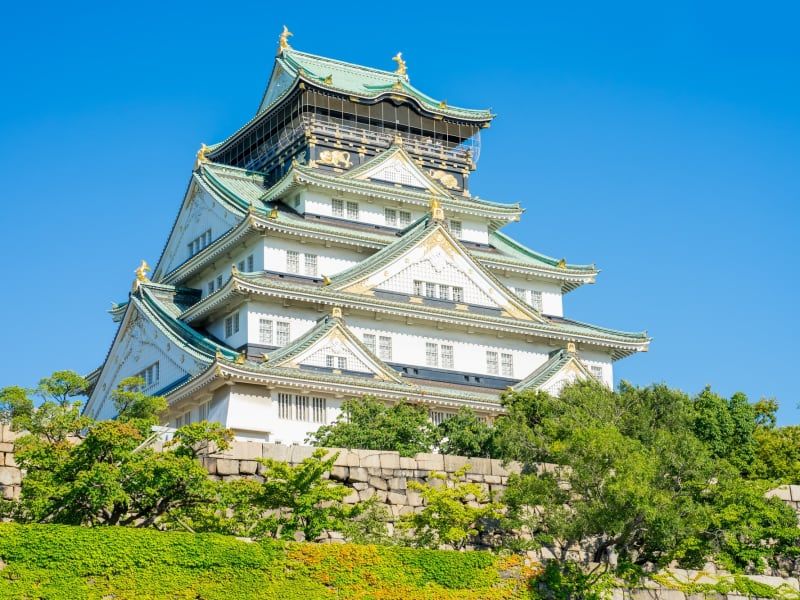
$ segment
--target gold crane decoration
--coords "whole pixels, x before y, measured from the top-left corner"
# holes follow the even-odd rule
[[[400,77],[407,79],[408,78],[406,61],[402,57],[402,52],[398,52],[392,59],[393,61],[397,63],[397,68],[394,73]]]
[[[134,281],[132,288],[132,291],[137,291],[142,283],[149,281],[147,274],[151,269],[147,262],[143,259],[139,267],[135,270],[136,278]]]
[[[293,33],[289,31],[285,24],[279,38],[279,49],[282,53],[285,50],[290,49],[290,46],[288,42],[289,37],[293,36]]]

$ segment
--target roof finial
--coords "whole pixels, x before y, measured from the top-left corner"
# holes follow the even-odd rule
[[[334,318],[342,318],[342,311],[341,307],[335,306],[331,308],[331,317]]]
[[[563,258],[559,260],[557,264],[557,268],[562,269],[566,269],[567,265],[566,260],[567,259]]]
[[[407,70],[407,66],[405,61],[402,57],[402,52],[398,52],[392,59],[393,61],[397,63],[397,68],[395,72],[400,78],[408,79]]]
[[[576,347],[575,343],[572,342],[568,342],[567,347],[567,352],[571,354],[575,354],[576,352]]]
[[[289,37],[293,36],[293,33],[289,31],[285,24],[279,38],[279,51],[282,52],[290,48],[288,41]]]
[[[430,211],[434,220],[439,221],[444,221],[444,211],[438,198],[432,195],[430,201]]]
[[[203,143],[201,143],[201,146],[196,155],[195,170],[199,167],[201,163],[206,163],[210,160],[207,156],[208,152],[210,151],[210,147]]]
[[[147,273],[151,271],[151,269],[146,261],[143,259],[139,267],[135,270],[136,278],[133,285],[132,291],[137,291],[141,283],[148,282],[149,278],[147,277]]]

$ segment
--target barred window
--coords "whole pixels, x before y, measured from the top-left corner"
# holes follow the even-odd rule
[[[292,419],[292,398],[290,394],[279,393],[278,396],[278,414],[279,418],[284,419]]]
[[[269,319],[260,318],[259,321],[259,343],[268,345],[272,345],[273,341],[273,321]]]
[[[376,353],[376,336],[373,334],[363,334],[363,341],[365,345],[372,353]]]
[[[243,259],[244,260],[239,261],[237,265],[238,270],[241,272],[245,272],[245,260]]]
[[[339,356],[338,358],[337,356],[337,363],[338,369],[342,370],[346,370],[347,368],[347,358],[343,356]]]
[[[250,254],[247,258],[247,272],[253,272],[254,270],[254,255]]]
[[[493,351],[487,351],[486,354],[487,372],[490,374],[499,374],[498,353]]]
[[[220,274],[217,278],[217,289],[218,289],[222,288],[223,282],[223,276],[221,275]]]
[[[297,395],[295,398],[295,419],[301,421],[309,421],[309,397]]]
[[[323,423],[323,424],[327,422],[327,414],[326,399],[322,398],[314,397],[312,400],[312,421],[316,423]]]
[[[398,223],[397,215],[397,211],[395,209],[385,208],[385,224],[388,226],[396,227]]]
[[[522,301],[527,303],[527,290],[524,288],[514,287],[512,289],[516,296]]]
[[[160,363],[157,361],[136,374],[135,377],[138,377],[144,380],[144,387],[147,388],[158,383],[160,376]]]
[[[392,338],[387,336],[380,336],[379,341],[379,351],[378,356],[383,360],[392,360]]]
[[[542,297],[542,291],[531,291],[531,304],[536,311],[542,312],[543,308]]]
[[[290,335],[290,326],[289,322],[285,321],[276,321],[276,345],[280,346],[284,346],[289,343]]]
[[[292,250],[286,250],[287,268],[287,272],[292,273],[299,273],[299,252]]]
[[[461,238],[463,233],[462,222],[458,220],[452,220],[452,218],[449,222],[449,229],[453,236],[457,238]]]
[[[344,201],[340,199],[332,199],[332,215],[335,217],[344,217]]]
[[[356,202],[347,201],[347,218],[351,220],[359,220],[359,204]]]
[[[590,365],[589,368],[590,372],[597,380],[602,381],[603,379],[603,367],[596,365]]]
[[[436,296],[436,284],[428,282],[426,282],[425,285],[425,296],[431,298],[435,298]]]
[[[208,283],[208,293],[209,295],[213,293],[215,290],[215,282],[213,279],[209,282]]]
[[[504,353],[501,356],[501,363],[502,375],[506,377],[513,377],[513,371],[514,373],[513,364],[513,355]]]
[[[441,364],[442,368],[449,369],[454,369],[454,354],[452,345],[441,345]]]
[[[453,414],[448,412],[431,410],[429,413],[429,417],[432,423],[437,426],[439,425],[453,416]]]
[[[402,227],[408,226],[411,222],[411,213],[407,211],[398,211],[399,222],[399,226]]]
[[[438,367],[439,362],[438,355],[438,345],[434,343],[426,342],[426,365],[433,367]]]
[[[453,286],[452,291],[452,298],[454,302],[463,302],[464,298],[464,291],[463,287],[457,286]]]
[[[305,274],[308,276],[316,276],[318,273],[318,256],[314,254],[304,254]]]
[[[421,281],[416,280],[413,282],[414,288],[414,295],[421,296],[422,294],[423,286],[423,282]]]
[[[202,404],[198,407],[198,417],[199,421],[206,421],[209,415],[210,401]]]
[[[199,252],[206,247],[211,243],[211,230],[209,229],[193,240],[187,244],[188,253],[190,258]]]
[[[450,300],[452,296],[451,293],[451,289],[449,285],[439,284],[439,293],[438,295],[439,299]]]

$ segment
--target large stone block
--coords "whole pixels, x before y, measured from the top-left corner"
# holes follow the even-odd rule
[[[217,474],[225,476],[230,475],[238,475],[240,471],[239,470],[239,461],[234,459],[227,459],[221,458],[216,460],[216,470]]]
[[[0,441],[7,442],[13,442],[22,434],[12,431],[8,424],[0,424]]]
[[[18,468],[18,464],[13,453],[6,453],[4,456],[4,466]]]
[[[291,446],[280,444],[261,444],[262,453],[262,457],[265,458],[283,462],[288,462]]]
[[[444,460],[443,455],[430,453],[418,453],[415,457],[418,469],[428,470],[443,471],[444,469]]]
[[[0,453],[9,452],[13,452],[14,450],[14,444],[10,442],[0,442]]]
[[[0,485],[8,486],[21,484],[21,471],[15,467],[4,466],[0,468]]]
[[[768,491],[765,495],[767,497],[776,497],[784,501],[792,501],[790,486],[786,485],[783,485]]]
[[[356,467],[360,466],[360,461],[358,456],[356,453],[346,449],[339,449],[338,452],[339,453],[334,462],[334,466],[349,467]]]
[[[400,469],[400,457],[398,452],[384,452],[379,456],[380,462],[380,467],[383,469]]]
[[[390,490],[403,490],[407,489],[407,479],[404,477],[394,477],[389,479],[387,483]]]
[[[386,480],[380,477],[371,476],[368,481],[368,484],[378,490],[388,490],[388,486]]]
[[[423,499],[420,493],[414,490],[406,490],[406,502],[408,506],[415,507],[423,505]]]
[[[492,475],[492,460],[483,458],[474,458],[469,460],[470,466],[468,472],[470,473],[486,475]]]
[[[330,475],[331,479],[338,481],[346,481],[349,477],[350,469],[345,466],[334,466],[331,470]]]
[[[411,457],[399,457],[400,465],[399,469],[410,469],[412,470],[417,468],[417,463],[415,459]]]
[[[381,468],[381,452],[372,450],[359,450],[358,453],[360,457],[360,466],[365,467]]]
[[[289,462],[293,464],[298,464],[311,457],[317,448],[308,446],[297,445],[293,445],[290,447]]]
[[[203,465],[210,475],[216,475],[216,465],[217,459],[213,457],[202,457],[201,461]]]
[[[366,468],[362,467],[351,467],[349,477],[350,481],[361,482],[367,482],[370,476]]]
[[[393,492],[389,491],[387,495],[387,502],[392,505],[404,505],[407,503],[407,499],[406,495],[402,493]]]
[[[792,501],[796,502],[800,502],[800,485],[791,485],[789,486],[790,492],[790,494]]]
[[[239,470],[240,474],[247,475],[252,475],[256,473],[257,469],[259,463],[254,460],[241,460],[240,463]]]
[[[453,473],[462,468],[470,464],[475,459],[469,459],[463,456],[443,455],[444,465],[444,470],[449,473]]]

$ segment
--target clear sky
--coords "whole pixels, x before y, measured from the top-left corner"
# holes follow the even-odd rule
[[[678,2],[629,4],[413,2],[146,2],[8,3],[0,23],[0,139],[3,145],[0,254],[3,258],[0,385],[32,385],[41,376],[61,367],[87,372],[102,363],[116,328],[105,310],[126,297],[139,260],[157,261],[184,193],[199,143],[219,142],[253,115],[269,74],[281,26],[286,23],[295,34],[291,41],[297,49],[392,70],[391,56],[402,49],[414,85],[454,105],[493,109],[499,116],[485,133],[478,171],[472,178],[472,192],[496,201],[521,202],[527,213],[508,232],[539,251],[577,263],[596,263],[602,270],[596,285],[581,288],[564,298],[567,316],[620,329],[647,329],[654,339],[650,352],[617,362],[616,376],[640,384],[662,381],[693,393],[708,384],[726,396],[740,389],[751,397],[774,396],[781,402],[781,423],[800,423],[797,375],[800,342],[797,310],[800,212],[800,10],[795,3]]]

